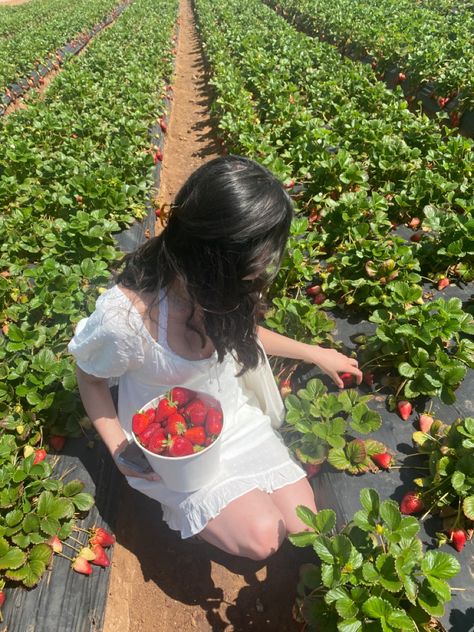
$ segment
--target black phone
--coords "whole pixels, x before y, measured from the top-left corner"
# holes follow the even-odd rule
[[[120,464],[138,473],[148,473],[153,471],[153,470],[144,454],[136,444],[132,442],[116,457],[116,461]]]

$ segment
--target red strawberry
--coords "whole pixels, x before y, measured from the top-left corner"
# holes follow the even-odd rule
[[[466,532],[462,529],[452,530],[447,532],[450,538],[450,541],[454,548],[459,552],[462,550],[466,542],[467,538]]]
[[[33,465],[39,463],[44,460],[47,454],[45,450],[43,449],[36,449],[35,452],[35,457],[33,463]]]
[[[284,184],[284,188],[287,189],[292,189],[295,185],[295,181],[293,180],[291,180]]]
[[[106,567],[110,566],[110,561],[104,549],[101,545],[97,543],[92,546],[92,550],[95,555],[94,559],[91,560],[91,563],[99,566]]]
[[[202,400],[196,398],[186,405],[183,411],[185,418],[193,425],[204,425],[208,409]]]
[[[412,411],[412,407],[411,403],[405,400],[404,400],[397,402],[397,408],[400,415],[402,419],[406,421],[409,417]]]
[[[115,536],[102,527],[95,527],[92,531],[92,535],[89,541],[90,545],[93,546],[96,544],[100,544],[102,547],[106,548],[111,545],[115,543]]]
[[[167,446],[167,436],[163,428],[158,427],[148,439],[148,443],[145,447],[153,453],[158,454],[163,452]]]
[[[364,372],[363,375],[363,380],[367,386],[372,387],[374,380],[374,375],[373,373],[369,371],[370,372]]]
[[[172,414],[176,413],[176,406],[175,402],[165,397],[159,401],[156,411],[155,416],[155,421],[160,422],[168,417]]]
[[[421,220],[417,217],[413,217],[408,223],[408,227],[414,230],[418,228],[421,223]]]
[[[48,442],[49,444],[55,451],[60,452],[63,448],[65,444],[66,439],[64,436],[56,435],[50,435]]]
[[[147,428],[151,421],[149,415],[142,413],[135,413],[132,418],[132,430],[136,435],[140,435]]]
[[[400,503],[400,509],[401,513],[410,515],[416,513],[423,511],[424,507],[424,503],[416,492],[410,491],[405,494]]]
[[[207,414],[205,424],[206,433],[211,436],[220,434],[223,424],[223,416],[221,412],[213,408],[210,408]]]
[[[155,419],[155,415],[156,411],[155,408],[152,407],[144,411],[143,414],[149,417],[150,421],[150,423],[154,421]]]
[[[392,462],[392,457],[389,453],[385,452],[384,453],[380,453],[372,455],[371,457],[375,464],[381,469],[385,469],[385,470],[389,469]]]
[[[206,438],[206,434],[203,426],[192,426],[191,428],[187,429],[185,433],[184,432],[184,437],[190,441],[194,445],[204,445]]]
[[[437,288],[438,288],[439,291],[443,290],[446,287],[450,285],[450,282],[448,278],[444,277],[440,279],[439,279]]]
[[[140,443],[146,447],[147,447],[151,437],[156,430],[158,429],[163,430],[160,424],[156,422],[151,422],[148,426],[140,435],[139,437]]]
[[[321,292],[313,298],[313,303],[317,305],[321,305],[326,300],[326,296],[325,294]]]
[[[420,241],[422,237],[422,232],[418,232],[411,235],[410,240],[411,241],[416,243]]]
[[[315,296],[321,293],[321,285],[315,285],[310,287],[306,290],[308,295],[311,296]]]
[[[48,540],[48,544],[52,549],[54,553],[60,553],[62,550],[63,546],[61,541],[56,534]]]
[[[92,567],[88,561],[84,557],[77,556],[73,562],[72,567],[76,572],[88,575],[92,574]]]
[[[305,465],[304,463],[304,468],[307,474],[307,478],[310,479],[314,476],[319,473],[320,470],[322,465],[320,464],[314,464],[306,463]]]
[[[195,397],[195,392],[189,389],[182,387],[174,387],[171,391],[170,395],[172,400],[176,403],[178,407],[186,405],[189,401]]]
[[[162,119],[161,118],[159,122],[161,130],[165,133],[167,132],[167,126],[166,122]]]
[[[422,432],[427,433],[428,433],[434,421],[433,416],[428,413],[422,413],[419,417],[419,427]]]
[[[214,440],[213,439],[212,437],[206,437],[206,439],[204,445],[206,447],[207,447],[212,444]]]
[[[154,162],[156,165],[159,161],[160,163],[163,159],[163,155],[160,149],[157,149],[153,156]]]
[[[183,435],[186,431],[187,428],[184,416],[178,413],[174,413],[166,419],[166,423],[163,429],[164,429],[165,434],[178,435]]]
[[[171,437],[171,444],[169,447],[169,455],[175,457],[180,457],[189,455],[194,453],[193,445],[190,440],[182,436],[176,435]]]
[[[290,379],[285,379],[280,382],[280,392],[281,396],[283,399],[289,395],[292,392],[291,383]]]
[[[405,73],[401,72],[398,75],[398,76],[399,81],[403,81],[407,78],[406,77]]]
[[[340,375],[340,377],[344,384],[344,388],[349,388],[353,386],[354,384],[354,377],[351,373],[347,372],[345,372]]]
[[[4,591],[2,590],[0,590],[0,608],[2,607],[5,601],[6,597],[6,595]]]

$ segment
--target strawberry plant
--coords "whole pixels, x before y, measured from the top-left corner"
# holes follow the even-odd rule
[[[283,430],[285,434],[287,443],[301,462],[308,464],[318,464],[327,460],[334,468],[354,474],[378,470],[371,456],[387,452],[385,446],[380,442],[370,439],[363,440],[349,436],[347,431],[354,431],[361,434],[367,434],[378,429],[381,424],[381,416],[366,405],[372,396],[359,396],[355,390],[346,390],[338,394],[328,393],[324,384],[318,379],[310,379],[303,389],[298,390],[297,394],[290,394],[285,398],[286,416],[286,425]]]
[[[320,565],[308,564],[301,568],[297,602],[298,619],[306,624],[306,629],[316,631],[324,629],[330,632],[369,630],[384,632],[392,631],[415,632],[444,629],[437,619],[445,613],[445,605],[451,598],[451,589],[448,581],[460,571],[460,564],[451,554],[438,551],[423,551],[422,541],[417,537],[420,527],[416,517],[401,515],[397,503],[392,500],[381,500],[375,489],[363,489],[360,493],[361,510],[357,511],[348,525],[334,535],[336,516],[332,510],[325,509],[316,514],[304,506],[297,507],[298,517],[307,525],[309,530],[288,537],[294,545],[302,547],[311,545],[320,561]]]
[[[421,297],[421,288],[418,293],[406,284],[399,283],[399,292],[405,296],[405,300],[399,304],[388,309],[376,310],[369,319],[377,325],[376,333],[367,339],[364,354],[364,367],[383,372],[394,373],[399,382],[397,393],[407,399],[415,398],[421,395],[428,396],[439,396],[445,403],[452,404],[455,400],[455,390],[463,379],[468,367],[474,368],[474,343],[465,335],[472,335],[474,331],[474,320],[471,315],[463,311],[460,299],[452,298],[447,301],[441,298],[421,305],[416,304],[416,299]]]
[[[452,539],[452,533],[462,532],[466,534],[474,528],[474,418],[458,418],[450,426],[439,420],[434,420],[426,432],[418,431],[412,435],[420,453],[427,456],[428,474],[422,478],[414,479],[419,489],[419,497],[427,511],[434,513],[440,512],[444,520],[444,533],[438,533],[440,545]],[[460,550],[460,534],[458,537],[456,549]]]

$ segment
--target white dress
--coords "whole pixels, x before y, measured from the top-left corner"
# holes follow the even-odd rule
[[[197,491],[184,493],[167,489],[163,483],[127,476],[128,484],[162,504],[164,519],[171,529],[180,531],[183,539],[199,533],[230,502],[254,489],[270,492],[304,478],[306,473],[289,452],[280,435],[272,426],[271,418],[263,413],[252,393],[244,388],[242,379],[235,377],[239,367],[229,353],[221,364],[217,362],[217,353],[204,360],[188,360],[173,352],[167,342],[168,309],[166,296],[162,293],[159,311],[158,340],[154,339],[146,328],[140,315],[129,298],[115,285],[99,297],[94,314],[78,323],[75,334],[68,347],[80,368],[87,373],[104,378],[119,378],[118,417],[126,435],[131,440],[131,418],[136,411],[150,400],[166,392],[173,386],[179,385],[210,393],[220,401],[225,421],[221,442],[221,465],[213,481]]]

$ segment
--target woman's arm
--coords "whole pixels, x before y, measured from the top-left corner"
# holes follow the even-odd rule
[[[360,384],[362,380],[362,373],[358,367],[358,363],[356,359],[351,358],[333,349],[321,347],[317,345],[311,345],[294,340],[262,327],[258,327],[258,337],[268,355],[272,355],[301,360],[305,362],[316,364],[325,373],[332,379],[339,388],[343,388],[344,384],[338,374],[348,372],[355,376],[357,383]]]
[[[77,380],[80,393],[86,412],[108,449],[115,461],[119,470],[126,476],[134,476],[151,480],[160,480],[159,476],[155,473],[145,474],[139,474],[116,462],[116,457],[128,444],[128,440],[119,422],[108,384],[107,379],[99,378],[84,372],[78,366],[77,371]]]

